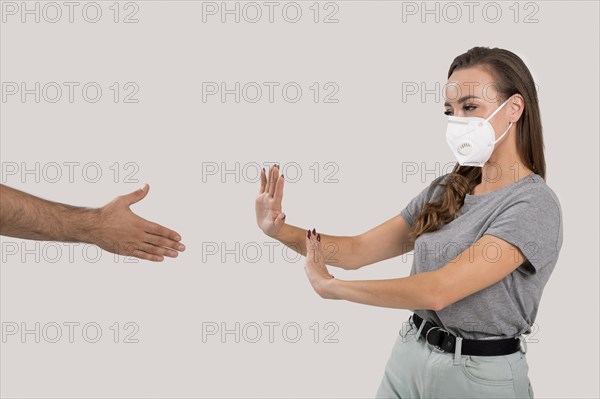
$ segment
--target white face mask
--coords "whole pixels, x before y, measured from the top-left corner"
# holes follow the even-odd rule
[[[448,124],[446,134],[447,142],[458,161],[460,165],[482,167],[489,159],[497,142],[501,140],[511,127],[513,123],[511,122],[505,132],[495,141],[495,131],[489,121],[508,101],[510,97],[501,105],[486,119],[478,117],[464,117],[448,116]]]

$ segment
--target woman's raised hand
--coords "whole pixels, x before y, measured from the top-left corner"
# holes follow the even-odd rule
[[[260,229],[268,236],[275,238],[281,229],[285,222],[285,215],[282,211],[282,202],[284,182],[284,175],[279,176],[279,165],[272,165],[269,169],[268,178],[264,168],[261,173],[261,183],[260,190],[255,202],[257,223]]]

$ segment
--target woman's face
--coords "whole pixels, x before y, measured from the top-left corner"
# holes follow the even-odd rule
[[[489,117],[504,101],[496,89],[497,86],[491,74],[481,67],[472,67],[454,71],[450,77],[444,89],[445,105],[445,114],[461,117],[480,117],[485,119]],[[489,121],[495,130],[497,138],[505,131],[511,121],[511,103],[510,101]]]

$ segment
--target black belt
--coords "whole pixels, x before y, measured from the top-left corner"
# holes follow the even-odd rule
[[[520,350],[521,341],[517,338],[484,340],[464,339],[463,337],[461,347],[461,354],[477,356],[496,356],[510,354]],[[456,336],[426,320],[425,325],[421,331],[421,336],[430,344],[446,352],[454,353],[456,342]],[[415,313],[413,313],[413,320],[418,329],[424,320]]]

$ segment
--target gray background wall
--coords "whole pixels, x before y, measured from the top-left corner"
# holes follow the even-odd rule
[[[535,335],[528,340],[530,376],[537,397],[598,397],[598,47],[598,3],[593,1],[477,2],[471,9],[465,3],[380,1],[274,2],[271,23],[266,3],[227,2],[229,9],[239,8],[239,19],[224,13],[222,2],[164,1],[47,3],[2,1],[0,78],[2,82],[1,133],[2,183],[54,200],[84,206],[99,206],[148,182],[152,187],[146,199],[132,208],[136,213],[181,232],[187,251],[160,264],[128,261],[88,246],[31,242],[2,237],[1,316],[4,329],[17,325],[20,333],[6,336],[1,345],[1,395],[9,397],[373,397],[397,333],[409,312],[320,299],[307,283],[301,258],[261,233],[255,223],[254,200],[260,186],[255,177],[259,166],[280,163],[288,179],[283,203],[288,223],[340,235],[358,234],[399,213],[409,200],[454,163],[446,142],[442,90],[452,58],[477,45],[506,48],[519,54],[531,69],[539,89],[547,162],[547,182],[560,199],[564,218],[564,242],[559,261],[542,297]],[[375,279],[408,276],[412,259],[409,255],[353,272],[335,271],[339,278]],[[230,90],[240,81],[239,104],[231,93],[223,99],[206,91],[224,82]],[[21,336],[22,328],[33,329],[40,327],[39,344],[34,333]],[[22,83],[34,92],[22,97]],[[267,85],[274,86],[272,102]]]

